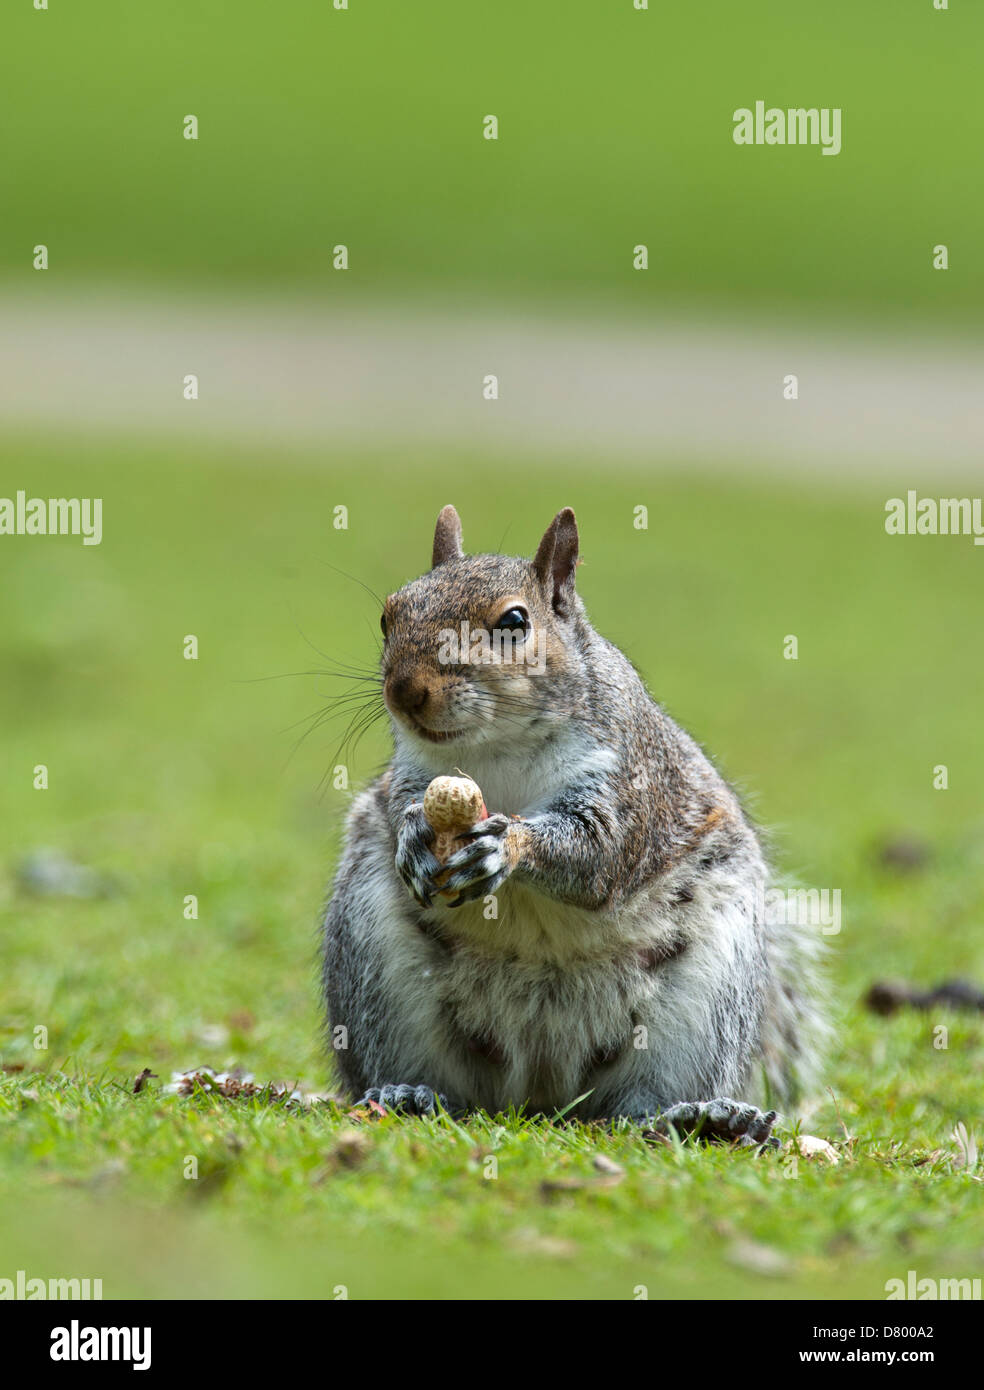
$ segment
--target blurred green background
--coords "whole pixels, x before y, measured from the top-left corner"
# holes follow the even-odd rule
[[[556,455],[490,445],[480,432],[408,446],[380,444],[367,406],[366,439],[303,444],[74,426],[59,408],[71,370],[57,315],[80,292],[123,305],[162,291],[171,303],[243,306],[260,326],[267,308],[302,299],[330,324],[340,309],[531,310],[547,321],[775,316],[961,341],[981,324],[980,13],[874,3],[632,8],[630,3],[457,5],[181,3],[155,8],[108,0],[44,12],[8,7],[0,23],[4,213],[0,235],[0,302],[51,313],[50,422],[0,421],[0,495],[102,496],[105,539],[0,537],[0,1205],[0,1273],[100,1274],[117,1295],[324,1294],[341,1281],[357,1295],[630,1297],[639,1281],[661,1296],[880,1296],[885,1277],[981,1273],[980,1160],[964,1155],[953,1127],[978,1123],[984,1040],[977,1016],[872,1018],[857,1002],[875,977],[983,976],[982,553],[966,538],[886,537],[883,501],[906,490],[846,466],[848,481],[758,472],[753,438],[726,457]],[[338,1155],[352,1124],[332,1107],[306,1113],[162,1095],[169,1073],[203,1063],[326,1088],[315,987],[317,918],[350,796],[321,782],[337,760],[345,719],[300,734],[343,684],[320,671],[335,662],[373,663],[381,596],[426,566],[434,517],[448,500],[461,510],[467,547],[529,553],[559,506],[574,505],[582,528],[581,589],[596,626],[636,661],[656,696],[716,757],[768,832],[780,870],[843,893],[844,930],[831,943],[835,1033],[825,1092],[810,1100],[804,1128],[838,1142],[840,1165],[787,1167],[726,1153],[652,1151],[636,1137],[534,1132],[514,1121],[455,1129],[378,1124],[352,1167]],[[844,108],[843,151],[735,148],[731,112],[756,101]],[[37,896],[22,881],[25,858],[46,847],[97,873],[102,896]],[[388,756],[382,725],[345,759],[357,786]],[[603,1148],[627,1170],[620,1187],[594,1190],[592,1157]],[[586,1185],[549,1197],[542,1182],[574,1174]],[[180,1176],[189,1152],[211,1180],[197,1187]],[[951,271],[932,273],[930,247],[950,245]],[[352,272],[331,271],[331,246],[349,245]],[[483,1153],[500,1156],[500,1182],[482,1181]],[[649,244],[650,272],[631,271],[635,243]],[[51,270],[30,269],[36,243],[49,245]],[[486,113],[500,117],[499,142],[481,140]],[[158,1077],[134,1097],[133,1076],[148,1065]],[[187,113],[199,116],[200,140],[180,137]],[[798,635],[799,661],[782,660],[785,635]],[[49,790],[33,790],[35,764],[49,766]],[[198,662],[181,658],[187,633],[200,641]],[[636,505],[649,506],[649,530],[632,528]],[[332,528],[335,505],[349,507],[349,529]],[[949,1050],[932,1045],[937,1023],[950,1027]],[[188,893],[200,897],[199,920],[181,914]],[[931,784],[938,763],[949,766],[949,790]]]
[[[135,6],[128,0],[91,0],[37,14],[26,4],[7,8],[0,64],[4,113],[5,210],[0,265],[8,276],[23,273],[34,243],[49,242],[60,284],[100,274],[116,283],[150,274],[174,285],[286,286],[340,294],[344,277],[331,278],[330,246],[348,243],[361,290],[568,296],[645,310],[671,299],[744,309],[805,304],[815,311],[926,315],[964,325],[978,321],[984,288],[980,256],[984,194],[974,173],[984,130],[978,83],[984,15],[969,4],[938,14],[927,0],[896,5],[832,0],[822,6],[791,6],[782,0],[632,8],[631,0],[467,6],[449,1],[354,0],[346,12],[322,0],[298,0],[273,8],[259,0],[183,0],[167,6]],[[836,158],[797,148],[735,148],[731,113],[760,99],[777,106],[842,107],[844,148]],[[942,240],[952,247],[950,277],[930,274],[928,248]],[[650,274],[634,275],[628,250],[639,241],[650,246]],[[189,112],[201,121],[197,144],[177,137]],[[499,142],[481,139],[482,118],[499,116]]]

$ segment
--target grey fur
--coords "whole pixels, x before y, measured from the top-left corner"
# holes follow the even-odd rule
[[[533,560],[461,555],[458,515],[445,507],[435,537],[433,570],[388,598],[382,668],[396,751],[387,772],[355,800],[324,926],[324,994],[329,1027],[345,1029],[335,1055],[348,1093],[402,1098],[437,1093],[452,1107],[554,1112],[589,1091],[574,1113],[583,1118],[665,1116],[675,1126],[764,1140],[775,1116],[721,1097],[764,1100],[763,1077],[772,1096],[788,1103],[806,1078],[824,1026],[814,984],[817,940],[813,927],[769,926],[761,913],[769,873],[758,839],[736,798],[698,746],[652,700],[630,662],[592,628],[574,588],[578,538],[572,511],[559,513]],[[461,898],[453,908],[436,894],[431,836],[419,804],[431,777],[458,769],[476,778],[492,815],[451,863]],[[441,666],[436,659],[441,628],[494,626],[502,606],[518,597],[548,652],[544,673],[498,664]],[[486,914],[489,894],[494,895],[498,918]]]

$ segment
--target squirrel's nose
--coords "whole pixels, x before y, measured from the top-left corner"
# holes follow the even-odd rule
[[[415,714],[421,711],[428,700],[429,692],[427,684],[421,677],[414,675],[401,675],[390,679],[388,686],[390,700],[398,708],[409,714]]]

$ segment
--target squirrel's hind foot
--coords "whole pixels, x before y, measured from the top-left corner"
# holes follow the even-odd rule
[[[386,1110],[409,1116],[424,1116],[436,1114],[438,1106],[448,1109],[445,1098],[426,1085],[392,1084],[385,1084],[380,1087],[370,1088],[356,1103],[354,1108],[369,1108],[372,1103]]]
[[[778,1117],[776,1110],[764,1112],[752,1105],[724,1098],[709,1101],[683,1102],[671,1106],[650,1122],[650,1127],[655,1133],[665,1137],[671,1129],[678,1134],[705,1141],[734,1143],[738,1147],[758,1147],[779,1148],[781,1142],[770,1133]]]

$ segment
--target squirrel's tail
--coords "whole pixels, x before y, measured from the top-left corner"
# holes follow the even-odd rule
[[[824,970],[825,946],[819,923],[805,920],[810,912],[797,910],[808,900],[791,889],[785,900],[796,904],[793,912],[766,913],[763,925],[770,979],[761,1036],[761,1055],[770,1098],[787,1105],[817,1087],[832,1031],[827,1016]]]

